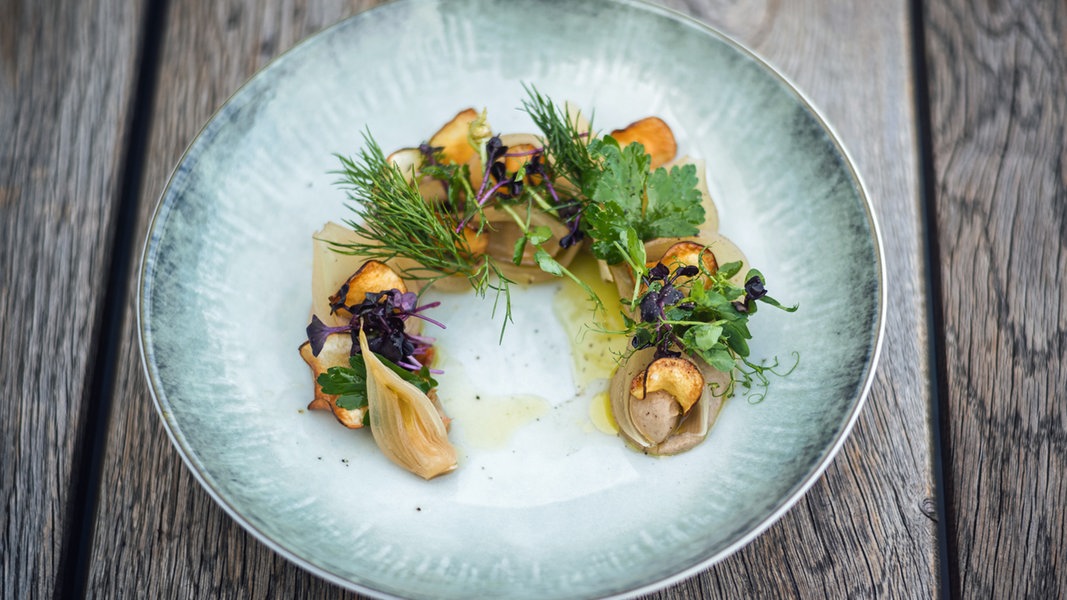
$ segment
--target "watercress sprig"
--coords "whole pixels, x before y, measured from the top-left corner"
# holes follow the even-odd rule
[[[679,265],[671,268],[659,262],[641,277],[642,291],[630,306],[635,317],[625,319],[633,350],[655,347],[655,357],[689,355],[701,358],[716,369],[731,374],[731,385],[722,393],[729,395],[738,381],[747,388],[754,384],[766,384],[765,372],[773,372],[777,365],[765,366],[751,362],[748,342],[752,337],[748,324],[748,318],[758,310],[757,301],[792,313],[798,306],[785,306],[767,294],[762,274],[754,269],[748,270],[744,287],[731,282],[743,266],[739,261],[720,265],[712,273],[703,265]]]

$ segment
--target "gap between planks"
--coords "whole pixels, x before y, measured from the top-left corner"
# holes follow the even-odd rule
[[[123,154],[121,184],[110,221],[113,225],[103,301],[97,320],[96,338],[90,346],[96,352],[87,365],[84,411],[70,483],[71,495],[59,563],[56,598],[85,598],[95,518],[101,482],[101,473],[116,375],[126,299],[137,256],[136,225],[140,191],[145,170],[145,158],[158,75],[168,0],[150,0],[145,3],[145,10],[140,28],[139,57],[136,82],[129,104],[131,108]]]
[[[920,208],[920,228],[928,303],[926,317],[928,336],[929,383],[932,448],[932,467],[935,487],[939,569],[940,575],[940,598],[947,599],[955,597],[953,591],[958,589],[958,568],[954,568],[958,554],[953,542],[955,535],[948,535],[956,524],[949,521],[950,496],[953,492],[951,484],[944,476],[944,464],[951,460],[951,448],[946,447],[950,416],[947,391],[944,387],[946,380],[946,358],[944,345],[939,333],[944,331],[944,319],[942,311],[942,279],[939,246],[937,236],[936,173],[933,161],[932,122],[925,38],[926,25],[924,0],[909,0],[914,84],[913,100],[916,108],[917,149]]]

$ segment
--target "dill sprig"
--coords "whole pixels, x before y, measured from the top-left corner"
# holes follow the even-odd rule
[[[568,109],[559,107],[535,88],[524,84],[528,97],[522,101],[524,111],[529,115],[543,135],[545,153],[556,175],[564,179],[581,192],[585,198],[591,198],[601,169],[599,161],[590,151],[588,144],[592,136],[592,118],[589,119],[590,131],[579,131],[573,120],[579,115],[571,115]]]
[[[346,191],[350,203],[349,207],[359,218],[344,220],[361,241],[334,244],[334,249],[342,253],[355,254],[382,261],[402,259],[396,266],[404,277],[431,281],[453,275],[465,276],[476,292],[483,296],[490,289],[505,299],[506,323],[511,317],[509,281],[502,273],[491,257],[474,253],[462,227],[458,227],[455,215],[440,203],[428,202],[422,197],[416,181],[409,181],[397,166],[387,161],[382,149],[368,132],[363,132],[364,146],[353,158],[337,155],[341,163],[337,185]]]

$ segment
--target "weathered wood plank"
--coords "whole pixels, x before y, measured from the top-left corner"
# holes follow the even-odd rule
[[[723,0],[671,4],[720,27],[761,51],[808,92],[838,129],[865,174],[881,219],[889,257],[891,328],[875,390],[850,442],[805,499],[752,545],[707,572],[655,596],[667,598],[754,596],[869,596],[877,593],[930,598],[938,589],[934,525],[929,518],[932,492],[927,380],[925,311],[918,211],[915,141],[907,4],[901,1],[846,7],[817,0],[792,3],[737,4]],[[214,504],[181,465],[152,410],[131,332],[118,397],[112,422],[91,589],[104,598],[134,591],[167,597],[345,596],[344,592],[300,572],[247,535]],[[233,2],[173,3],[168,24],[163,68],[143,203],[149,209],[181,149],[218,104],[271,55],[351,9],[315,4],[295,16],[299,1],[262,10]],[[140,464],[132,476],[126,464]]]
[[[92,597],[215,598],[249,598],[350,597],[348,593],[302,571],[255,540],[218,507],[185,468],[159,422],[144,379],[134,332],[133,299],[136,290],[131,288],[119,379],[111,418],[88,590]],[[233,92],[268,61],[307,36],[367,6],[374,2],[321,0],[251,3],[240,0],[169,1],[147,159],[138,236],[143,239],[151,212],[174,165],[202,125]]]
[[[142,3],[117,0],[80,0],[48,2],[5,0],[0,7],[0,399],[0,598],[50,597],[62,583],[61,556],[68,536],[80,533],[69,512],[85,421],[91,375],[107,278],[130,110],[137,71]]]
[[[935,492],[932,471],[929,371],[927,356],[926,298],[918,176],[917,139],[908,2],[752,2],[694,1],[666,3],[700,18],[753,48],[798,85],[836,130],[864,178],[882,228],[889,287],[888,327],[879,371],[872,393],[850,439],[822,478],[784,518],[739,553],[663,597],[682,592],[697,597],[934,597],[940,591]]]
[[[1067,528],[1063,500],[1067,495],[1067,406],[1063,402],[1067,388],[1067,184],[1065,177],[1067,103],[1067,5],[1053,0],[974,3],[961,0],[928,1],[925,13],[933,156],[944,329],[946,431],[950,557],[958,574],[957,586],[966,596],[1052,598],[1067,595]]]

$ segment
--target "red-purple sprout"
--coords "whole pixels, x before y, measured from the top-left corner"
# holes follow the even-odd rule
[[[641,328],[631,341],[634,348],[638,349],[656,346],[656,358],[668,356],[679,356],[681,353],[672,349],[681,344],[671,324],[665,322],[667,309],[675,306],[688,308],[692,307],[678,304],[686,295],[673,284],[679,277],[693,277],[699,273],[699,268],[693,265],[679,266],[673,272],[662,263],[657,263],[643,278],[644,283],[649,289],[642,298],[639,307],[642,322],[654,324],[653,332]],[[651,285],[655,282],[663,282],[658,289]]]
[[[374,293],[368,292],[363,302],[351,306],[340,303],[330,306],[334,313],[342,307],[353,315],[347,324],[329,327],[314,315],[306,331],[313,355],[318,356],[330,334],[349,332],[352,339],[351,355],[360,353],[358,340],[360,329],[367,335],[368,346],[375,353],[408,370],[419,371],[424,367],[415,356],[426,353],[433,341],[432,337],[412,334],[405,332],[405,321],[412,317],[421,319],[444,329],[445,325],[423,314],[425,310],[439,306],[439,301],[417,306],[418,294],[392,289]],[[441,371],[430,370],[436,374]]]

